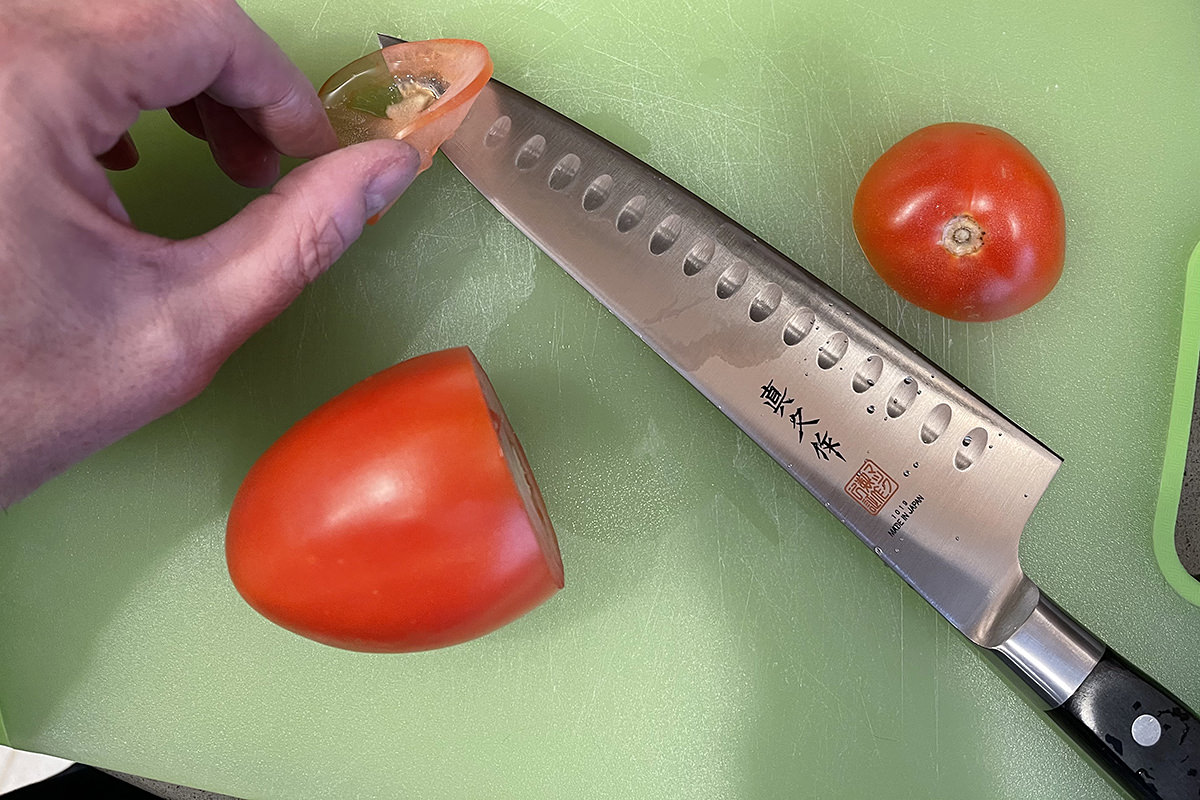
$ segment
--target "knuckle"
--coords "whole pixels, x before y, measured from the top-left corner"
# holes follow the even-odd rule
[[[313,281],[328,269],[331,264],[343,253],[350,243],[348,238],[329,214],[320,213],[310,204],[305,204],[304,209],[297,217],[294,241],[296,242],[293,261],[288,270],[297,284],[296,288],[300,289]]]
[[[157,353],[155,375],[156,381],[165,399],[173,405],[180,406],[194,398],[210,383],[220,362],[200,336],[193,335],[178,325],[168,325],[163,328],[156,345]]]
[[[209,19],[219,24],[227,19],[232,15],[238,14],[241,10],[236,0],[190,0],[188,4],[195,10],[205,15]]]

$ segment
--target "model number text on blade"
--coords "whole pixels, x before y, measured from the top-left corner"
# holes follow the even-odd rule
[[[917,508],[924,502],[924,497],[920,494],[909,500],[902,500],[897,508],[893,510],[892,514],[894,521],[888,530],[889,535],[894,537],[907,522],[915,513]]]
[[[790,396],[786,386],[781,388],[775,385],[773,379],[769,379],[768,383],[760,387],[760,398],[769,409],[782,419],[786,418],[797,432],[799,443],[805,443],[805,426],[817,426],[820,422],[820,418],[806,419],[803,406],[795,405],[797,399]],[[841,441],[836,441],[827,428],[824,430],[814,429],[808,442],[812,447],[816,457],[826,462],[835,457],[844,462],[845,458],[840,451]]]

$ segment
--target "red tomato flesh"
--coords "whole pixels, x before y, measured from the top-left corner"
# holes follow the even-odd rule
[[[226,558],[232,581],[245,600],[268,619],[308,638],[345,649],[378,652],[408,652],[444,647],[485,635],[536,607],[564,585],[563,567],[554,531],[526,458],[485,372],[468,348],[456,348],[407,360],[364,380],[311,413],[286,432],[255,462],[235,497],[227,525]]]
[[[1044,298],[1060,279],[1065,255],[1065,220],[1061,200],[1052,179],[1035,157],[1015,138],[996,128],[966,123],[942,123],[917,130],[891,147],[868,170],[858,188],[853,207],[853,228],[868,262],[893,289],[913,303],[948,318],[967,321],[997,320],[1021,312]]]

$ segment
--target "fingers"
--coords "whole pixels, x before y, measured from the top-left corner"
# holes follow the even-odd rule
[[[238,111],[246,122],[282,154],[299,157],[314,157],[335,149],[338,144],[322,105],[309,81],[271,38],[233,3],[221,22],[228,35],[229,54],[206,92],[214,99]]]
[[[167,109],[170,116],[181,129],[195,137],[201,139],[205,138],[204,127],[194,99],[192,99],[178,105],[172,106]]]
[[[139,155],[135,144],[130,133],[126,131],[112,148],[97,157],[102,166],[109,170],[120,171],[131,169],[138,163]]]
[[[168,110],[179,126],[199,139],[206,140],[216,163],[228,176],[243,186],[257,188],[269,186],[279,177],[279,159],[277,151],[255,131],[233,110],[204,95]],[[110,150],[96,158],[107,169],[117,171],[130,169],[138,164],[139,154],[131,136],[127,131]]]
[[[65,126],[80,131],[97,155],[134,122],[139,111],[179,107],[204,94],[238,113],[246,125],[281,154],[309,158],[335,149],[338,143],[311,82],[234,0],[127,0],[106,6],[103,14],[96,14],[77,3],[45,1],[29,6],[37,12],[27,37],[47,44],[43,49],[31,48],[40,61],[33,80],[52,83],[40,89],[61,101],[35,110],[46,119],[46,128],[61,132]],[[176,109],[172,116],[198,121],[187,109]],[[199,132],[194,124],[182,124],[191,133]],[[88,108],[89,114],[75,113],[77,108]]]
[[[201,279],[186,282],[180,308],[200,316],[196,324],[220,360],[286,307],[307,284],[324,272],[361,233],[366,220],[395,201],[416,175],[420,156],[406,143],[385,140],[368,142],[330,154],[300,166],[279,181],[270,194],[257,198],[233,219],[202,237],[176,244],[175,262],[202,273]]]
[[[243,186],[252,187],[267,187],[277,179],[279,172],[279,157],[274,147],[254,130],[232,109],[217,102],[210,97],[203,95],[194,100],[203,133],[218,166],[231,178]]]

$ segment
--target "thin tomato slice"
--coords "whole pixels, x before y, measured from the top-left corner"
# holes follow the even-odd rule
[[[391,138],[404,140],[413,145],[421,155],[421,170],[428,169],[439,146],[451,137],[492,75],[492,62],[485,46],[476,41],[456,39],[439,39],[391,45],[348,64],[328,79],[318,91],[342,146],[372,139]]]

